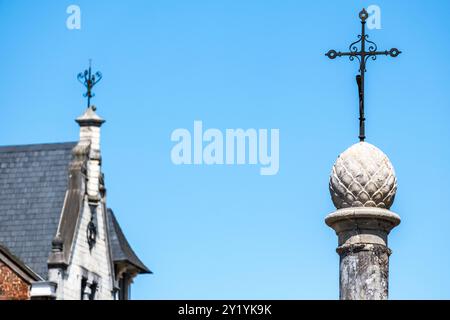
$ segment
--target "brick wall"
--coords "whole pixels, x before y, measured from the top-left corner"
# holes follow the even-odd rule
[[[17,275],[14,271],[1,261],[0,262],[0,300],[24,300],[29,299],[29,284],[24,280]]]

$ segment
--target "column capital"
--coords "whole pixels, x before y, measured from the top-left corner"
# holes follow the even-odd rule
[[[82,127],[90,126],[95,127],[99,127],[106,121],[100,117],[95,111],[95,106],[90,106],[82,115],[75,119],[76,122]]]
[[[338,236],[338,240],[339,246],[362,243],[370,243],[374,244],[387,245],[387,237],[390,231],[395,227],[400,224],[400,217],[395,213],[389,210],[375,207],[352,207],[348,208],[340,209],[328,215],[325,219],[325,223],[334,230]]]

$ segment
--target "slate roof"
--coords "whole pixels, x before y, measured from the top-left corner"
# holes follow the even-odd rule
[[[47,264],[51,250],[51,243],[56,234],[63,206],[69,178],[69,165],[72,159],[72,149],[76,146],[77,142],[8,146],[0,147],[0,246],[4,246],[22,262],[43,279],[47,279],[48,273]],[[123,262],[132,264],[142,273],[151,273],[134,252],[125,237],[111,209],[107,209],[107,225],[112,256],[114,262]]]
[[[133,251],[121,229],[121,228],[112,210],[108,208],[107,212],[108,218],[108,229],[109,239],[111,246],[111,250],[114,262],[118,262],[122,261],[125,262],[130,263],[140,270],[141,273],[152,273],[142,262]]]
[[[51,243],[57,229],[68,181],[68,166],[72,157],[71,150],[77,144],[74,142],[64,143],[44,144],[13,146],[0,147],[0,244],[6,247],[42,278],[47,279],[47,261],[51,248]]]

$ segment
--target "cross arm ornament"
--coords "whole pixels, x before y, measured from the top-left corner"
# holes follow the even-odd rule
[[[348,53],[334,50],[329,50],[325,55],[332,60],[338,57],[348,56],[351,61],[355,60],[355,57],[359,62],[359,73],[356,78],[358,86],[359,100],[359,137],[360,141],[364,141],[366,137],[365,134],[365,126],[364,105],[364,76],[366,71],[366,64],[368,59],[376,60],[377,56],[382,55],[393,57],[396,57],[402,52],[396,48],[393,48],[389,50],[380,51],[375,43],[369,40],[369,36],[365,32],[365,26],[368,15],[367,11],[364,9],[358,14],[361,21],[361,33],[358,37],[358,40],[350,44]]]

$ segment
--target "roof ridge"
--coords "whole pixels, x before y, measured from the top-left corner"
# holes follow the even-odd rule
[[[48,143],[34,144],[16,145],[12,145],[0,146],[0,153],[15,152],[29,151],[56,150],[69,148],[73,148],[78,142],[76,141],[72,141],[74,142],[66,142]]]

